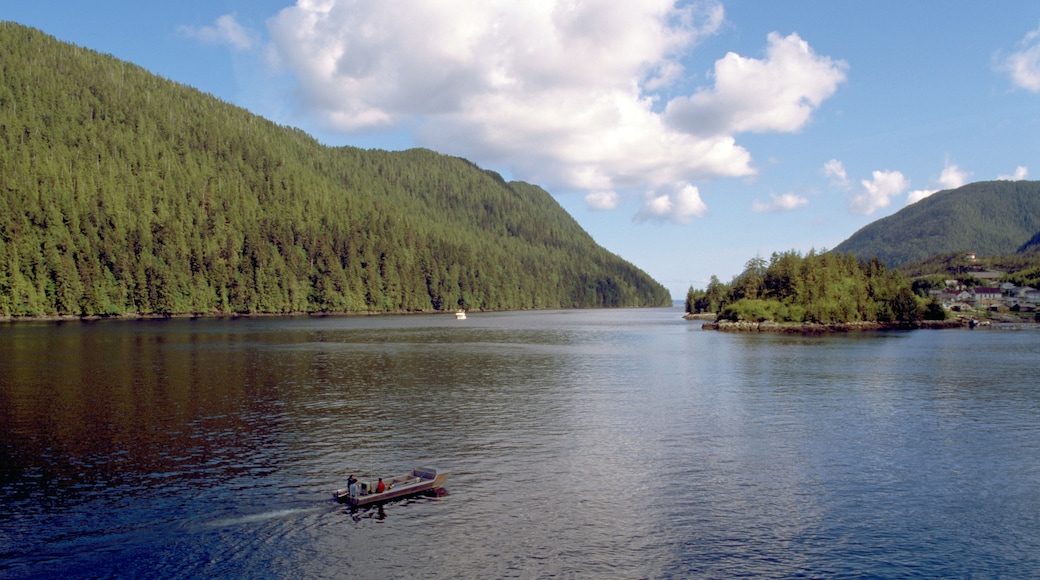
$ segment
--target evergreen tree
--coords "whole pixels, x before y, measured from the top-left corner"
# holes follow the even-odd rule
[[[720,320],[731,320],[822,323],[883,322],[915,323],[923,318],[938,320],[945,317],[941,305],[920,303],[909,285],[898,272],[888,270],[876,259],[861,263],[852,255],[811,251],[804,256],[794,251],[773,254],[767,266],[762,258],[749,259],[743,272],[728,285],[722,284],[713,275],[706,291],[690,288],[687,294],[688,312],[715,311]]]

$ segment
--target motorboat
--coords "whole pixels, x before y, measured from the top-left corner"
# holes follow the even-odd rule
[[[334,498],[338,501],[355,506],[359,506],[386,501],[437,489],[443,486],[449,473],[435,468],[417,468],[405,474],[389,477],[383,477],[384,491],[378,492],[378,479],[372,479],[358,480],[355,494],[351,494],[350,488],[339,489],[334,492]]]

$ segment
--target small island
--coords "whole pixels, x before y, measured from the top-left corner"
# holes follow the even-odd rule
[[[1004,322],[1036,322],[1035,307],[993,307],[985,303],[980,311],[966,303],[951,306],[939,300],[950,285],[965,293],[958,280],[944,280],[942,276],[926,276],[910,279],[875,258],[865,261],[848,254],[812,250],[806,256],[794,250],[772,254],[769,261],[757,256],[746,263],[744,271],[726,285],[713,275],[706,289],[689,288],[685,303],[686,319],[707,320],[703,329],[742,332],[820,333],[896,329],[974,327],[982,316]]]

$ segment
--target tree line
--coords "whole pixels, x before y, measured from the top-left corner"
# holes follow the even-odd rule
[[[639,269],[596,244],[547,192],[530,184],[508,181],[467,161],[421,149],[399,152],[324,146],[298,129],[279,126],[189,87],[156,77],[140,67],[56,40],[36,30],[9,22],[0,27],[0,316],[329,312],[649,306],[670,304],[667,290]]]
[[[744,271],[727,284],[712,276],[706,288],[697,290],[691,286],[686,296],[685,307],[687,313],[715,313],[718,320],[762,322],[766,321],[821,324],[861,322],[912,323],[922,320],[941,320],[946,317],[942,306],[935,301],[914,293],[910,282],[897,271],[890,270],[876,258],[862,261],[849,254],[810,251],[805,256],[794,250],[772,254],[768,261],[758,256],[746,262]]]

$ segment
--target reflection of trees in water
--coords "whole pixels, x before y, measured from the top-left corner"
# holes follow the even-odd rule
[[[290,364],[263,364],[263,357],[243,342],[246,337],[222,333],[191,332],[189,320],[170,321],[112,321],[34,325],[16,329],[12,340],[0,342],[0,396],[8,429],[2,430],[4,465],[1,476],[21,483],[15,488],[39,494],[80,493],[123,485],[144,485],[159,490],[191,480],[196,485],[217,485],[243,473],[262,474],[272,469],[255,461],[257,448],[269,453],[277,447],[283,405],[278,383],[296,375]]]

